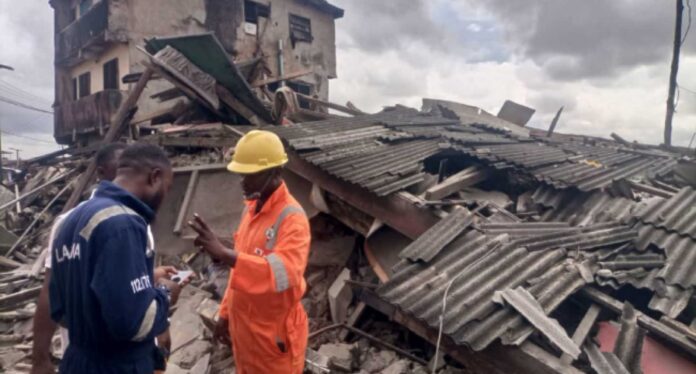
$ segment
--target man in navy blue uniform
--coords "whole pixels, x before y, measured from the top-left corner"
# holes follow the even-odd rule
[[[168,287],[155,287],[153,280],[153,251],[148,246],[147,226],[153,221],[156,212],[172,183],[172,170],[168,159],[161,149],[153,145],[136,144],[125,149],[120,157],[117,175],[113,182],[104,181],[100,182],[93,198],[79,206],[65,218],[52,244],[52,270],[49,290],[51,318],[68,329],[70,343],[61,363],[60,373],[154,373],[156,352],[154,337],[167,330],[170,299],[174,302],[180,289],[171,282]]]

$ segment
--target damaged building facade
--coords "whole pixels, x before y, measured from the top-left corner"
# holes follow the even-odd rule
[[[249,80],[272,93],[282,82],[301,94],[324,100],[328,98],[329,80],[336,77],[335,20],[343,16],[343,10],[323,0],[201,0],[179,1],[157,0],[51,0],[55,15],[55,98],[54,137],[59,144],[86,143],[103,135],[116,111],[130,88],[144,68],[147,56],[137,49],[145,40],[157,36],[170,36],[213,32],[226,52],[248,75]],[[146,113],[157,107],[157,103],[150,96],[172,86],[162,80],[151,85],[137,104]]]

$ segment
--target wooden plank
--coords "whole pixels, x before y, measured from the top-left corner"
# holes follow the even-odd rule
[[[449,177],[442,182],[428,189],[425,193],[425,199],[430,201],[435,200],[440,200],[462,189],[462,188],[474,185],[484,180],[488,177],[488,172],[476,166],[472,166],[457,173]]]
[[[582,346],[592,327],[595,323],[599,315],[601,308],[596,304],[592,304],[586,313],[578,326],[573,334],[572,339],[578,346]],[[574,358],[568,354],[564,353],[561,358],[561,362],[565,364],[571,364],[574,360]]]
[[[173,169],[173,173],[187,173],[195,171],[199,171],[204,172],[202,171],[221,170],[226,169],[227,164],[223,163],[218,164],[198,165],[192,166],[178,167]]]
[[[174,105],[156,110],[152,112],[135,116],[131,122],[131,125],[139,124],[145,122],[149,121],[155,118],[172,113],[182,104],[176,103]]]
[[[24,239],[34,227],[41,220],[44,215],[63,194],[70,188],[72,183],[69,182],[62,188],[42,210],[34,219],[29,226],[25,229],[21,235],[16,241],[13,246],[9,249],[5,255],[9,257],[22,242]]]
[[[16,199],[13,200],[1,206],[0,207],[0,212],[14,205],[19,201],[31,196],[49,186],[74,174],[74,169],[56,177],[40,186],[37,187]]]
[[[182,227],[197,184],[199,175],[199,170],[193,170],[190,177],[184,197],[183,201],[181,205],[173,231],[175,234],[180,235]]]
[[[629,180],[625,180],[631,188],[635,190],[652,194],[656,196],[661,197],[668,199],[674,196],[675,193],[651,186],[643,184]]]
[[[159,137],[155,136],[142,139],[143,142],[159,145],[165,147],[191,147],[214,148],[222,148],[234,146],[239,139],[233,138],[207,137]]]
[[[232,109],[243,117],[247,119],[250,123],[257,126],[267,125],[269,124],[265,121],[244,104],[238,100],[233,96],[231,92],[224,87],[218,84],[217,87],[217,93],[220,99],[227,105]]]
[[[345,324],[351,327],[355,326],[355,325],[366,309],[367,305],[364,301],[359,301],[354,310],[347,320]],[[347,329],[343,329],[339,334],[339,341],[345,341],[345,340],[350,332],[351,331]]]
[[[149,97],[155,100],[156,98],[159,102],[163,102],[171,100],[177,98],[185,96],[183,92],[176,87],[174,87],[154,94]]]
[[[310,102],[318,105],[323,106],[339,111],[356,116],[361,115],[367,114],[361,111],[349,108],[345,106],[318,99],[313,97],[298,93],[294,93],[299,97]]]
[[[41,285],[35,287],[27,289],[11,294],[0,297],[0,309],[6,309],[9,307],[13,307],[23,302],[33,299],[38,296],[42,287]]]
[[[314,70],[309,69],[287,74],[281,77],[276,77],[264,80],[256,81],[251,84],[252,87],[259,87],[278,82],[292,79],[304,76],[312,73]]]
[[[696,341],[692,341],[681,332],[668,325],[654,319],[639,311],[636,312],[639,325],[647,330],[652,336],[657,337],[673,346],[678,348],[683,352],[689,355],[692,359],[696,358]],[[582,296],[618,314],[622,313],[623,307],[623,303],[597,289],[590,287],[586,287],[578,291]]]
[[[22,266],[24,264],[22,264],[4,256],[0,256],[0,267],[7,268],[18,268]]]

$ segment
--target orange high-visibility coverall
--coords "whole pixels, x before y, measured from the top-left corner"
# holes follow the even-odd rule
[[[229,319],[229,328],[238,374],[301,374],[303,370],[308,332],[307,316],[300,302],[307,286],[303,276],[307,263],[310,245],[310,230],[308,221],[300,206],[283,183],[266,202],[259,213],[255,213],[256,201],[248,202],[237,231],[234,236],[234,245],[238,255],[235,267],[231,273],[226,292],[221,303],[220,317]]]

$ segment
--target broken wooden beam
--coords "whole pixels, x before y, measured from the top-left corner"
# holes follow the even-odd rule
[[[462,188],[474,185],[488,178],[488,172],[484,169],[480,168],[476,166],[472,166],[446,178],[445,180],[438,184],[429,188],[425,193],[425,200],[440,200],[462,189]]]
[[[627,179],[626,181],[631,188],[635,190],[652,194],[656,196],[661,197],[668,199],[674,196],[675,193],[668,191],[655,187],[632,181]]]
[[[34,219],[28,227],[23,231],[21,235],[7,252],[5,255],[9,257],[22,242],[24,239],[34,227],[41,220],[44,215],[67,190],[71,187],[72,183],[69,182],[61,189],[43,209]]]
[[[0,268],[9,268],[13,269],[21,267],[23,264],[20,263],[8,258],[4,256],[0,256]]]
[[[682,332],[664,323],[654,319],[639,311],[636,311],[637,320],[639,325],[647,330],[650,334],[663,340],[680,349],[691,356],[692,358],[696,358],[696,341],[692,340]],[[578,291],[582,296],[618,314],[622,312],[624,306],[623,303],[597,289],[590,287],[586,287]]]
[[[254,87],[259,87],[278,82],[283,81],[289,80],[304,76],[312,73],[314,71],[310,69],[304,70],[286,74],[280,77],[276,77],[258,81],[252,83],[251,86]]]
[[[9,308],[18,309],[17,306],[22,303],[36,298],[39,294],[42,287],[41,285],[35,287],[23,290],[12,294],[6,295],[0,297],[0,309],[5,310]]]
[[[0,212],[14,205],[19,201],[23,200],[33,195],[47,187],[52,185],[57,182],[66,178],[73,175],[76,172],[73,170],[71,170],[54,178],[40,186],[37,187],[23,195],[11,201],[0,206]]]
[[[558,123],[560,117],[564,108],[562,105],[560,108],[553,119],[551,123],[548,131],[546,137],[551,137]]]
[[[356,116],[367,114],[359,110],[354,109],[341,105],[333,103],[316,98],[306,95],[295,92],[297,96],[311,103],[322,106],[342,112],[348,114]]]
[[[600,312],[601,312],[601,308],[596,304],[591,304],[580,323],[573,334],[572,339],[577,346],[582,347],[585,340],[589,334],[592,327],[596,322]],[[566,364],[570,364],[575,360],[571,355],[564,353],[561,358],[561,362]]]
[[[218,95],[221,101],[227,105],[233,110],[240,115],[248,120],[252,124],[257,126],[268,125],[268,123],[255,113],[247,106],[236,98],[234,96],[228,89],[217,83],[216,90]]]
[[[189,182],[186,189],[183,201],[181,204],[180,208],[173,231],[175,234],[180,235],[182,227],[188,211],[188,208],[192,200],[193,196],[198,180],[199,174],[199,170],[193,170],[189,178]]]

